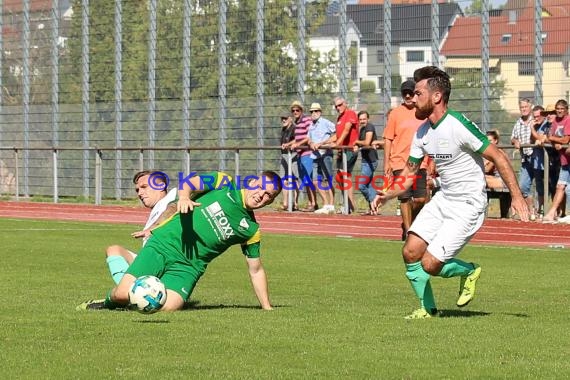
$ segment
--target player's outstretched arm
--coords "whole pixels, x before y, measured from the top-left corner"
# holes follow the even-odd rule
[[[371,208],[375,211],[386,203],[391,199],[396,197],[403,193],[409,188],[413,187],[418,177],[417,173],[419,169],[420,164],[408,160],[407,164],[402,171],[399,176],[394,176],[390,177],[390,181],[385,186],[383,190],[377,192],[377,195],[371,203]]]
[[[272,307],[269,298],[268,286],[267,277],[260,258],[246,258],[250,279],[255,293],[261,306],[263,310],[272,310]]]

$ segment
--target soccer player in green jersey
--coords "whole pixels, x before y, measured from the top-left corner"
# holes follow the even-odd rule
[[[430,276],[449,277],[460,277],[460,292],[456,303],[458,307],[466,306],[474,297],[476,283],[481,273],[481,267],[477,264],[465,262],[455,257],[483,224],[487,202],[485,190],[486,184],[484,174],[483,158],[493,162],[512,196],[512,207],[521,217],[522,221],[529,221],[529,209],[524,199],[509,161],[494,144],[490,144],[486,137],[477,126],[463,115],[447,107],[451,89],[450,77],[442,70],[433,66],[427,66],[414,71],[415,88],[413,99],[417,119],[427,119],[418,129],[412,141],[408,161],[400,176],[406,179],[402,187],[392,186],[389,191],[379,193],[373,202],[376,207],[399,195],[412,186],[423,158],[427,155],[434,160],[441,184],[441,190],[424,206],[411,226],[402,251],[407,276],[420,303],[420,308],[414,311],[407,319],[424,319],[437,315],[437,309],[430,282]]]
[[[179,186],[178,202],[170,206],[160,219],[168,218],[152,229],[152,236],[131,265],[117,286],[110,291],[105,300],[86,301],[77,309],[112,309],[126,306],[129,302],[128,293],[135,279],[144,275],[151,275],[159,277],[167,289],[167,300],[161,311],[172,311],[182,309],[209,263],[233,245],[240,244],[247,263],[250,279],[257,298],[263,310],[271,310],[266,274],[260,258],[260,232],[253,211],[272,203],[282,189],[281,178],[273,171],[266,171],[257,176],[250,176],[248,181],[242,184],[234,182],[232,178],[226,174],[218,172],[208,173],[187,178]]]

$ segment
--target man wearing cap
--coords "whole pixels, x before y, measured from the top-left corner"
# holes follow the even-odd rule
[[[392,110],[390,113],[386,127],[383,134],[384,142],[384,173],[387,178],[400,175],[406,165],[409,155],[412,140],[419,127],[425,120],[416,119],[416,113],[415,106],[412,100],[414,96],[415,88],[415,82],[412,80],[407,80],[401,84],[401,95],[403,100],[402,104]],[[405,240],[407,232],[416,216],[426,202],[427,191],[426,184],[429,159],[427,158],[422,161],[415,184],[415,188],[410,189],[399,196],[400,205],[402,220],[402,240]]]
[[[303,107],[300,101],[297,100],[292,102],[290,109],[292,113],[295,126],[295,140],[290,144],[290,149],[296,150],[299,158],[298,165],[300,180],[300,190],[306,188],[308,200],[306,208],[300,210],[302,211],[309,212],[314,212],[317,208],[315,193],[315,191],[312,187],[312,170],[313,162],[310,149],[304,147],[308,145],[308,130],[312,122],[310,117],[303,114]]]
[[[335,124],[331,121],[322,117],[322,109],[319,103],[312,103],[310,110],[312,122],[308,132],[309,140],[309,145],[312,151],[311,156],[314,160],[313,169],[313,183],[316,189],[323,201],[323,206],[314,212],[318,214],[330,214],[335,212],[334,205],[334,196],[332,180],[333,172],[333,153],[331,148],[326,148],[337,141]]]
[[[283,202],[281,208],[283,210],[288,210],[290,193],[293,192],[292,201],[292,209],[293,211],[297,210],[297,204],[299,191],[296,182],[298,178],[298,158],[296,152],[291,152],[291,168],[289,168],[289,150],[290,145],[295,139],[295,126],[292,117],[290,113],[282,113],[280,117],[281,123],[281,148],[280,175],[284,182],[283,185]],[[293,191],[293,183],[295,185]]]

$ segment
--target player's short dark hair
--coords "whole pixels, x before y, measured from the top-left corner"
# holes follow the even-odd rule
[[[161,190],[163,191],[167,191],[168,178],[165,177],[164,173],[154,170],[143,170],[136,173],[133,178],[133,183],[136,184],[141,177],[153,175],[153,181],[161,182],[165,184],[164,189]]]
[[[427,79],[427,86],[430,91],[437,91],[441,92],[444,103],[448,103],[450,97],[451,91],[451,85],[449,75],[444,71],[435,66],[426,66],[415,70],[414,75],[414,81],[417,83],[423,80]]]
[[[260,176],[268,178],[270,180],[267,182],[271,182],[274,185],[277,190],[277,194],[279,194],[282,190],[282,180],[281,178],[276,172],[267,170],[269,171],[264,171],[260,173]]]
[[[361,111],[359,111],[357,115],[358,119],[361,115],[365,114],[367,118],[370,118],[370,116],[368,112],[369,111],[363,110]]]
[[[486,132],[486,135],[489,136],[490,136],[496,140],[497,140],[497,144],[499,142],[500,138],[500,136],[498,130],[494,129]]]

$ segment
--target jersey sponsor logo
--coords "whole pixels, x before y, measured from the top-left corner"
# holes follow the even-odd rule
[[[452,158],[452,154],[429,154],[430,158],[441,159],[450,159]]]
[[[249,227],[249,225],[245,218],[242,218],[239,224],[239,225],[245,229],[248,229]]]
[[[235,235],[234,231],[231,226],[228,219],[223,210],[219,202],[215,202],[205,208],[208,215],[214,223],[215,227],[220,234],[223,240],[226,240]]]

